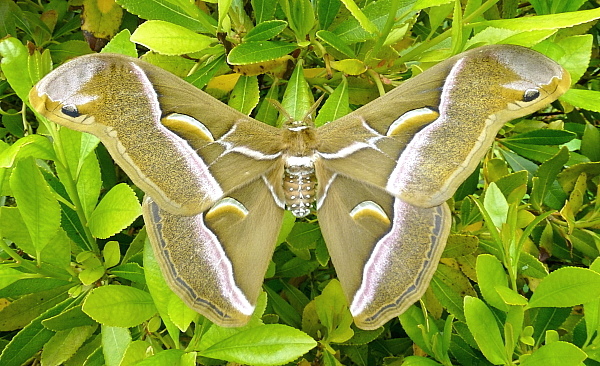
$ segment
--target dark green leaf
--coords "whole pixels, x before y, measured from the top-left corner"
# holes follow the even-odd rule
[[[297,49],[297,45],[278,41],[257,41],[255,42],[245,42],[234,48],[228,55],[228,62],[232,65],[243,65],[273,60],[286,55]]]
[[[274,20],[270,21],[267,21],[257,24],[257,26],[248,32],[244,38],[244,42],[255,41],[266,41],[274,37],[282,32],[286,28],[288,23],[282,20]]]
[[[568,131],[548,129],[541,129],[537,130],[531,131],[499,140],[503,143],[507,141],[515,143],[523,144],[546,145],[558,145],[566,143],[577,137],[576,134]]]
[[[591,123],[586,123],[584,133],[581,142],[581,153],[586,156],[592,161],[595,162],[600,161],[600,130],[596,127],[590,124]]]
[[[556,155],[547,161],[540,166],[533,181],[533,186],[531,194],[531,201],[534,208],[541,209],[543,203],[546,196],[557,176],[567,162],[570,154],[566,148],[562,148]]]
[[[329,31],[321,30],[316,33],[317,37],[325,42],[338,51],[351,58],[356,58],[356,54],[339,36],[334,33]]]
[[[44,320],[59,314],[65,309],[72,304],[75,300],[69,298],[51,308],[33,320],[24,328],[18,333],[12,339],[4,349],[0,355],[0,364],[4,366],[20,366],[35,354],[41,350],[44,345],[51,339],[55,332],[44,327],[41,322]]]

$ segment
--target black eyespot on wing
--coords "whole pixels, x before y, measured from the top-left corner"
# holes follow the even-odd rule
[[[80,116],[80,114],[76,106],[75,105],[71,105],[67,104],[69,105],[64,105],[61,110],[62,113],[70,117],[71,117],[75,118]]]
[[[523,97],[523,101],[526,102],[530,102],[536,99],[540,96],[540,94],[539,90],[535,89],[527,89],[524,94]]]

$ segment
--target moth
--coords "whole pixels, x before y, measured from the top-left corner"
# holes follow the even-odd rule
[[[286,209],[301,218],[316,210],[322,232],[357,327],[373,330],[404,311],[423,295],[437,266],[450,231],[451,213],[446,202],[482,159],[501,127],[508,121],[530,114],[557,99],[570,86],[570,75],[554,61],[530,49],[509,45],[492,45],[473,49],[455,56],[406,81],[391,92],[343,117],[317,128],[306,122],[289,121],[281,128],[272,127],[240,113],[166,71],[138,59],[115,54],[96,54],[79,57],[57,68],[41,80],[29,93],[32,108],[59,125],[96,135],[132,181],[144,191],[143,214],[152,246],[168,284],[187,305],[220,326],[240,326],[246,324],[253,311]]]

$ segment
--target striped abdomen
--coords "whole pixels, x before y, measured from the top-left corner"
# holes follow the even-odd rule
[[[306,217],[310,212],[310,208],[315,199],[315,195],[316,177],[314,171],[314,167],[310,165],[290,165],[285,168],[283,184],[285,199],[286,209],[290,210],[295,217]]]

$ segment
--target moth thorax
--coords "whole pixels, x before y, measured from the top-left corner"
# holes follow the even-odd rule
[[[290,165],[285,167],[285,172],[283,180],[283,186],[285,198],[286,209],[291,211],[295,217],[304,217],[309,214],[311,205],[315,200],[315,193],[316,179],[313,165]]]

